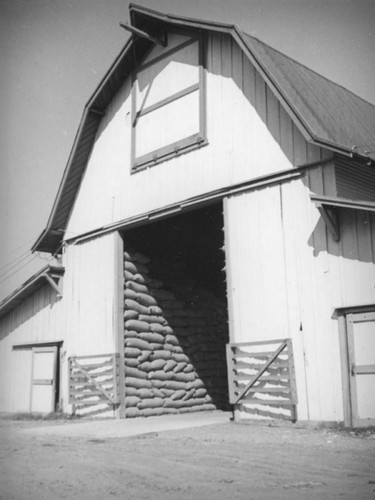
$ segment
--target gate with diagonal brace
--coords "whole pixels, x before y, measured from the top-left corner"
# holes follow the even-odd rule
[[[291,339],[283,339],[257,342],[233,343],[227,344],[227,355],[229,398],[234,408],[248,414],[259,417],[269,417],[297,421],[297,398],[292,343]]]

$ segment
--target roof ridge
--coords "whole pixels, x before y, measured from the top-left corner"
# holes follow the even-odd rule
[[[166,21],[175,21],[179,22],[184,21],[196,23],[201,23],[213,26],[225,28],[238,29],[237,25],[230,23],[221,22],[213,21],[206,19],[192,17],[181,15],[177,15],[163,12],[156,10],[137,4],[131,2],[129,5],[129,10],[130,14],[133,12],[137,12],[141,14],[147,15],[148,14],[153,17],[157,16],[161,18],[165,18]]]

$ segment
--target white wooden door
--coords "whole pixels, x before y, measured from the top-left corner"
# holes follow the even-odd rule
[[[32,378],[31,383],[31,398],[30,411],[40,413],[49,413],[55,411],[56,391],[57,357],[58,348],[55,346],[50,347],[33,348]]]
[[[362,312],[364,313],[347,314],[347,321],[348,345],[349,353],[350,387],[352,422],[353,426],[364,426],[375,425],[375,312]]]

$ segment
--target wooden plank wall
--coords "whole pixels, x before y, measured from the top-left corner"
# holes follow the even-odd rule
[[[298,396],[299,400],[298,413],[300,420],[343,421],[343,404],[341,374],[338,324],[332,313],[336,307],[364,304],[375,301],[375,217],[368,213],[340,210],[341,242],[334,242],[310,199],[310,189],[317,190],[327,195],[332,187],[330,180],[324,188],[324,171],[319,167],[302,179],[232,197],[225,201],[226,248],[230,256],[229,265],[231,342],[238,342],[289,338],[293,338]]]
[[[131,175],[131,82],[129,77],[111,103],[100,125],[96,140],[68,227],[68,237],[194,196],[273,172],[284,170],[321,157],[320,149],[309,145],[284,111],[266,84],[230,36],[213,33],[208,38],[206,48],[206,100],[208,145]],[[167,89],[171,87],[167,64],[157,77],[160,84]],[[172,46],[174,35],[169,36]],[[181,107],[181,120],[185,112]],[[150,84],[153,77],[150,67]],[[178,59],[178,52],[172,56]]]
[[[115,258],[117,233],[112,233],[107,235],[67,247],[64,256],[64,264],[66,268],[64,287],[64,298],[67,315],[67,343],[69,350],[69,355],[91,355],[115,352],[115,340],[114,333],[117,327],[115,296],[117,292],[117,274],[122,272],[117,267],[117,262]]]
[[[0,320],[0,411],[11,412],[28,412],[30,403],[31,374],[32,352],[31,348],[13,350],[13,346],[17,344],[58,341],[63,340],[65,332],[63,323],[62,302],[56,296],[56,291],[52,289],[50,285],[46,284],[29,297],[20,305]]]
[[[122,274],[122,260],[117,256],[122,254],[122,247],[119,243],[120,236],[116,232],[101,237],[66,247],[63,260],[66,270],[64,278],[64,299],[66,314],[66,344],[67,356],[85,356],[118,352],[118,340],[119,328],[123,334],[123,299],[120,278]],[[64,398],[67,402],[67,388],[64,384]]]
[[[61,395],[64,411],[68,411],[68,378],[67,357],[71,355],[85,355],[118,352],[117,338],[119,330],[123,331],[123,289],[121,280],[122,272],[122,247],[119,243],[120,236],[116,233],[89,241],[84,244],[71,246],[64,252],[63,261],[66,271],[63,281],[63,298],[56,299],[56,292],[47,284],[37,291],[22,304],[0,320],[0,411],[29,411],[32,348],[12,350],[12,346],[16,344],[45,342],[64,341],[61,351]]]

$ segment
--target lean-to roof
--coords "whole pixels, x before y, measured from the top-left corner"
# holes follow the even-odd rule
[[[56,283],[52,280],[55,278],[60,278],[64,273],[64,268],[60,266],[47,265],[32,276],[8,296],[0,303],[0,319],[26,300],[31,295],[48,283],[52,286]]]

